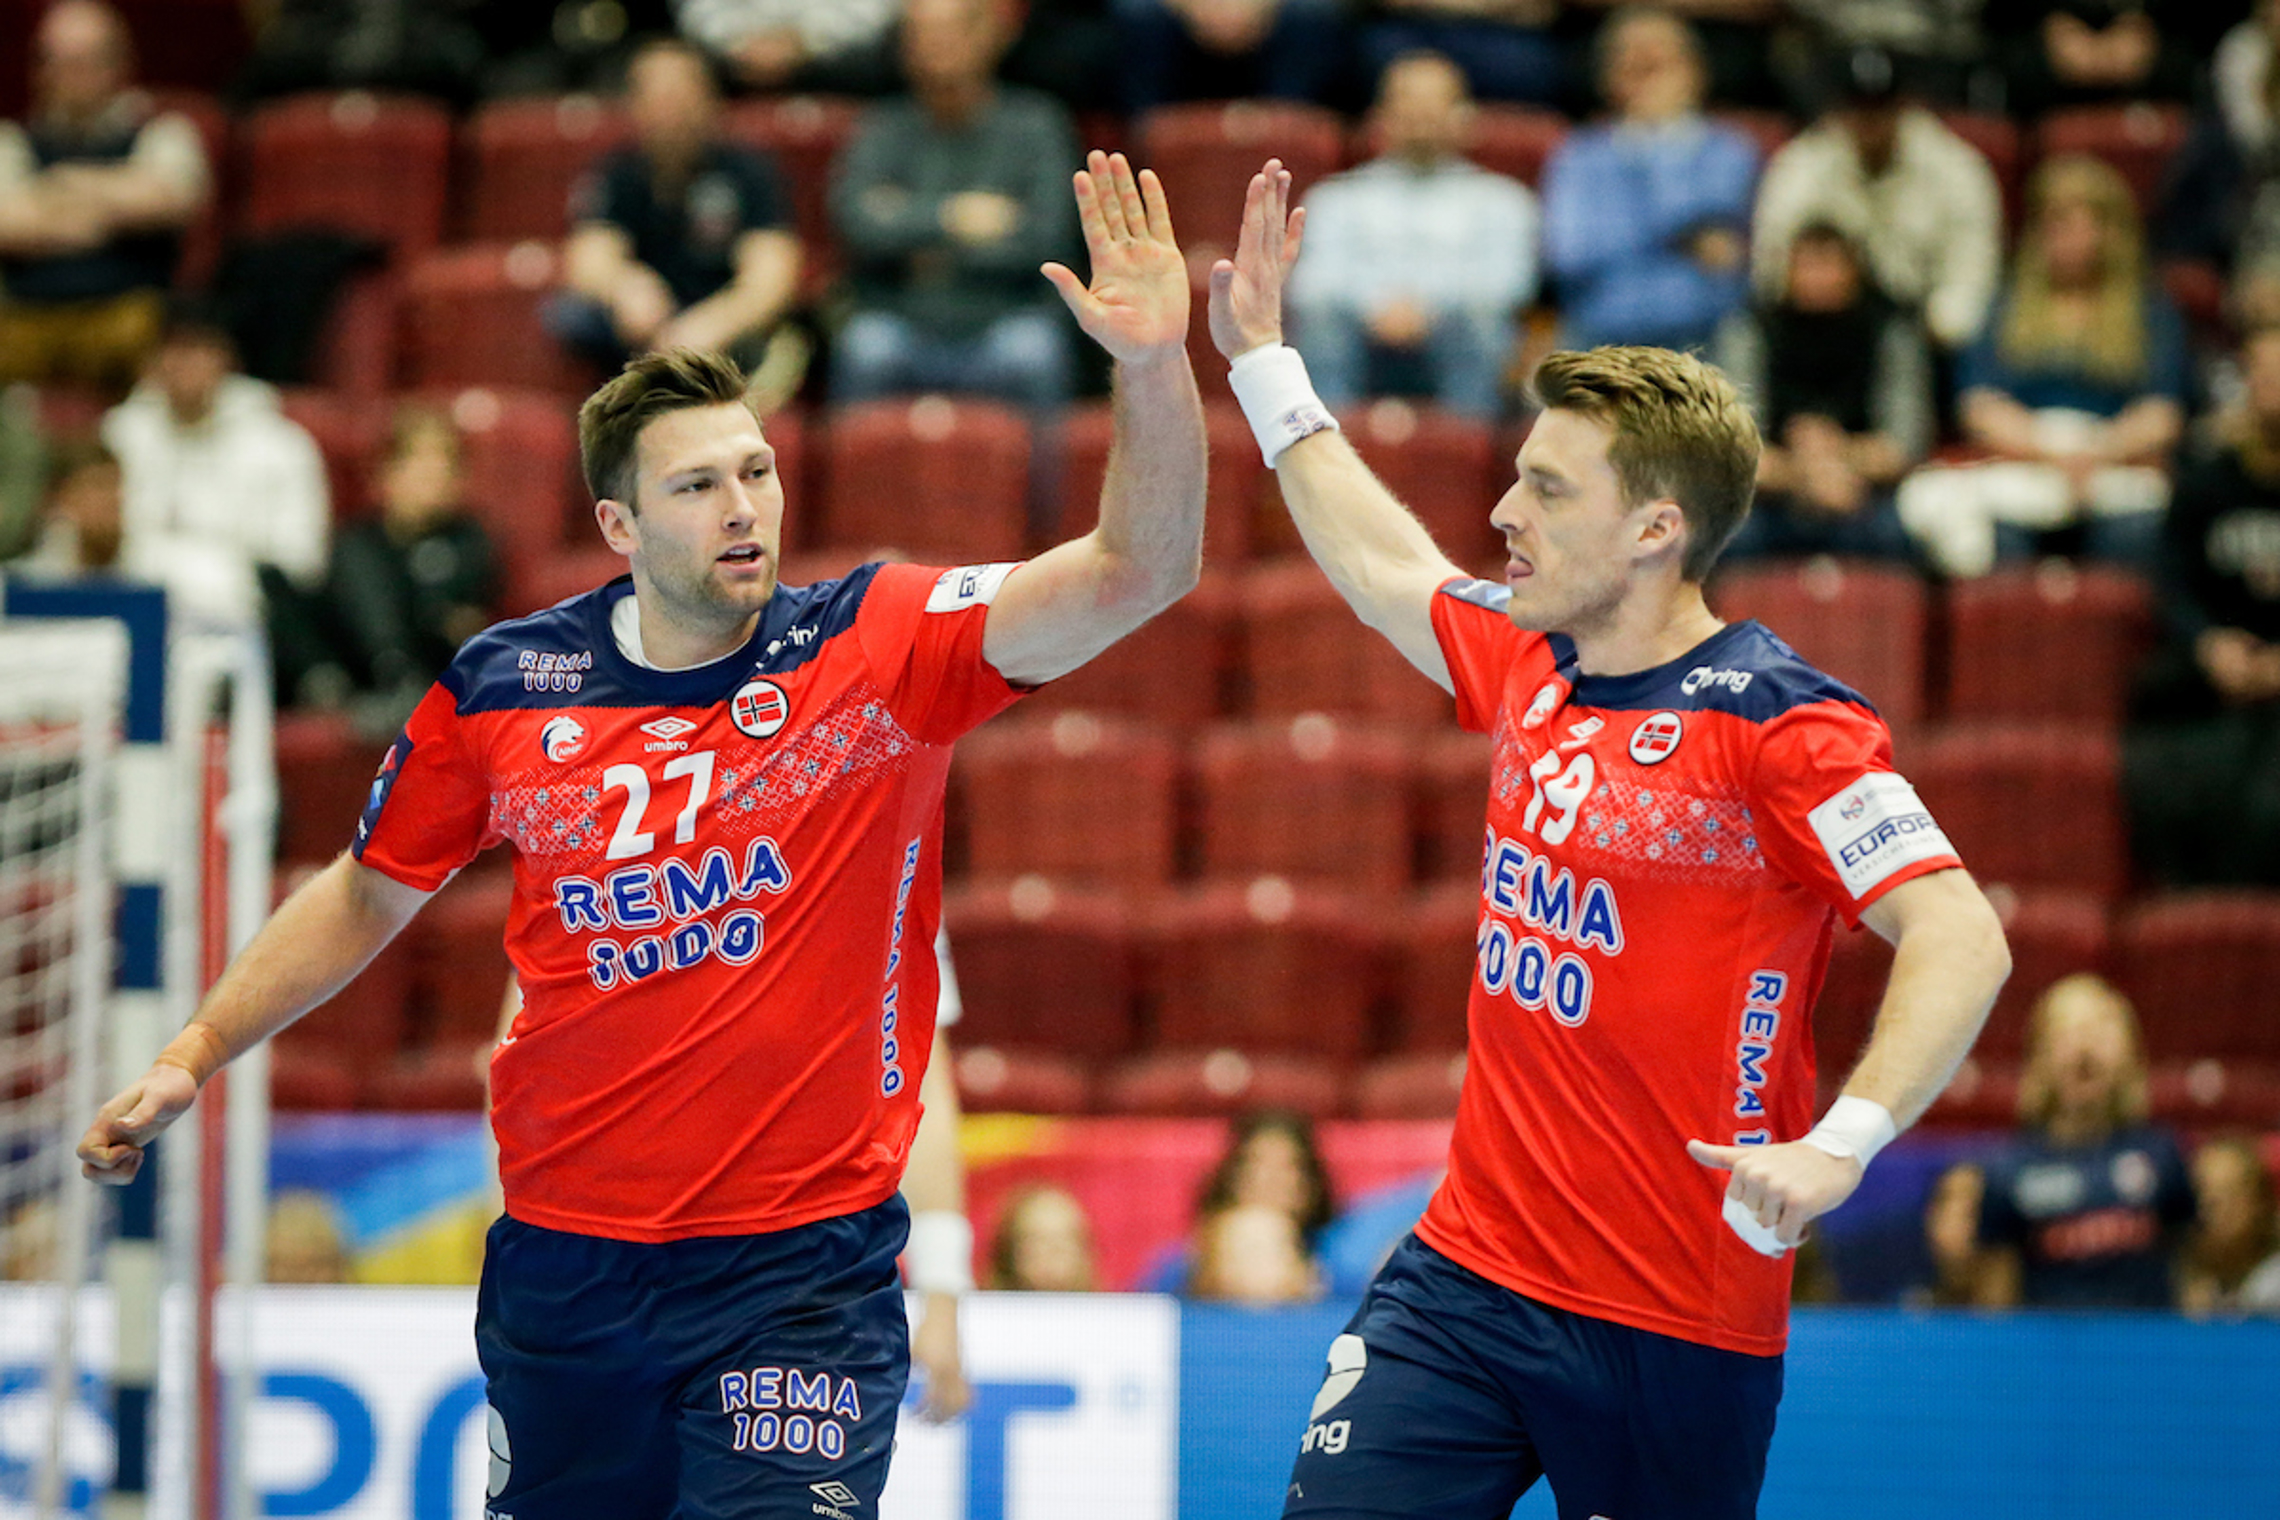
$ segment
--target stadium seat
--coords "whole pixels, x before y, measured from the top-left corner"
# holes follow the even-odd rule
[[[1314,182],[1338,169],[1343,156],[1343,130],[1336,114],[1318,106],[1264,99],[1163,105],[1142,114],[1134,124],[1138,166],[1153,168],[1163,183],[1192,266],[1230,251],[1249,182],[1270,156],[1279,157],[1292,175],[1294,201]],[[1205,227],[1218,232],[1217,238],[1202,235]]]
[[[1236,591],[1232,577],[1207,570],[1201,584],[1178,602],[1074,672],[1038,690],[1022,704],[1030,712],[1080,709],[1117,712],[1188,730],[1215,719],[1225,708],[1222,688],[1226,684]]]
[[[2115,728],[2121,724],[2134,671],[2150,648],[2154,634],[2152,598],[2142,578],[2123,571],[2052,559],[2030,568],[2003,570],[1952,585],[1949,594],[1948,716],[1958,719],[2030,719],[2075,721]]]
[[[461,1042],[417,1045],[398,1054],[393,1061],[367,1075],[362,1091],[366,1107],[395,1112],[481,1112],[487,1107],[489,1045],[477,1046]]]
[[[1138,932],[1130,905],[1112,892],[1051,883],[1030,875],[1010,881],[965,883],[946,893],[943,924],[948,932],[964,1010],[954,1038],[962,1045],[980,1045],[1090,1060],[1120,1054],[1133,1047],[1140,980]]]
[[[1999,892],[1991,894],[2001,918],[2014,966],[1974,1050],[1984,1058],[2015,1061],[2023,1055],[2028,1019],[2035,1001],[2054,983],[2068,975],[2086,971],[2103,973],[2109,969],[2111,948],[2110,921],[2106,903],[2092,894],[2071,890],[2046,890],[2021,893]]]
[[[2118,742],[2111,732],[2078,725],[1987,724],[1953,725],[1912,745],[1902,767],[1968,867],[1982,883],[2001,883],[2020,890],[2040,887],[2073,889],[2110,902],[2126,885],[2127,855],[2118,776]]]
[[[1812,1020],[1817,1070],[1825,1096],[1834,1096],[1833,1083],[1839,1083],[1855,1063],[1872,1027],[1888,979],[1893,957],[1892,947],[1868,927],[1848,931],[1840,922],[1833,935],[1830,958]]]
[[[1241,563],[1250,553],[1254,520],[1270,497],[1273,511],[1280,514],[1279,494],[1272,487],[1249,426],[1232,401],[1218,401],[1205,408],[1209,456],[1204,563],[1224,569]],[[1071,406],[1064,414],[1059,434],[1063,453],[1061,509],[1056,541],[1087,533],[1095,525],[1112,435],[1112,420],[1108,403]]]
[[[377,399],[392,391],[395,381],[401,287],[398,276],[386,271],[366,271],[346,279],[316,339],[307,383],[354,399]]]
[[[574,415],[556,397],[537,393],[471,388],[444,398],[462,437],[462,471],[465,505],[487,530],[507,581],[512,584],[559,551],[583,501]]]
[[[294,388],[280,394],[284,414],[310,434],[324,459],[332,519],[337,525],[372,511],[373,469],[380,456],[386,435],[386,405],[315,388]]]
[[[409,932],[417,948],[414,1038],[419,1043],[455,1046],[470,1051],[496,1043],[503,994],[511,972],[503,941],[514,891],[513,875],[497,859],[485,858],[445,886],[422,911]]]
[[[279,1033],[272,1041],[271,1102],[282,1110],[335,1110],[362,1106],[370,1075],[392,1062],[408,1031],[416,950],[401,937],[385,948],[336,995]],[[280,900],[315,872],[315,863],[281,874],[277,895]]]
[[[1254,566],[1240,577],[1237,609],[1242,705],[1259,717],[1286,717],[1314,711],[1425,727],[1453,725],[1453,700],[1413,666],[1382,636],[1362,623],[1312,561],[1301,559]]]
[[[2214,1058],[2280,1065],[2280,911],[2280,892],[2208,890],[2162,894],[2144,900],[2120,915],[2115,931],[2115,980],[2134,1002],[2143,1027],[2148,1054],[2158,1061]]]
[[[1310,712],[1284,722],[1221,725],[1202,736],[1195,753],[1202,866],[1205,874],[1245,878],[1264,872],[1326,887],[1384,893],[1401,891],[1412,878],[1410,775],[1412,746],[1397,732],[1342,723],[1324,714]]]
[[[251,233],[317,227],[368,236],[384,244],[392,260],[408,260],[437,246],[443,230],[451,146],[451,120],[444,108],[426,100],[353,92],[299,95],[256,108],[241,124],[239,230]]]
[[[1154,1046],[1171,1051],[1233,1046],[1248,1051],[1302,1052],[1334,1060],[1349,1060],[1370,1046],[1370,1018],[1379,982],[1378,959],[1385,940],[1382,904],[1343,893],[1295,889],[1280,877],[1261,877],[1245,885],[1218,882],[1162,903],[1151,920],[1151,987],[1155,1004]]]
[[[858,129],[863,106],[857,101],[826,96],[798,95],[744,100],[727,107],[724,130],[733,139],[768,152],[778,165],[793,203],[795,227],[803,244],[803,285],[812,296],[826,288],[840,269],[836,233],[829,211],[828,196],[833,162]]]
[[[1797,126],[1793,118],[1781,111],[1751,108],[1721,108],[1712,113],[1713,119],[1748,136],[1756,147],[1761,163],[1769,161],[1796,134]]]
[[[1295,1111],[1319,1119],[1335,1116],[1345,1109],[1345,1079],[1337,1064],[1314,1056],[1247,1052],[1221,1048],[1156,1052],[1123,1062],[1102,1077],[1097,1104],[1104,1113],[1231,1117],[1263,1108]]]
[[[1387,1057],[1363,1067],[1353,1078],[1353,1112],[1362,1120],[1430,1119],[1454,1118],[1467,1059],[1461,1050],[1424,1052]]]
[[[1450,730],[1426,734],[1419,740],[1416,767],[1418,870],[1422,882],[1463,882],[1477,886],[1481,875],[1486,824],[1486,805],[1493,759],[1493,743],[1489,736]]]
[[[1388,398],[1357,409],[1341,417],[1349,441],[1387,488],[1422,521],[1444,553],[1461,567],[1477,573],[1503,564],[1503,537],[1487,520],[1511,474],[1509,457],[1498,457],[1496,435],[1488,425],[1405,400]],[[1277,495],[1270,495],[1254,535],[1259,555],[1304,555],[1305,547]]]
[[[827,462],[820,506],[820,537],[812,526],[801,542],[873,549],[889,546],[921,562],[957,565],[1022,558],[1028,542],[1026,507],[1030,432],[1021,412],[995,403],[927,395],[913,399],[878,401],[840,408],[829,415],[824,450]]]
[[[1982,1131],[2009,1129],[2017,1123],[2020,1068],[2017,1061],[1986,1057],[1976,1051],[1965,1058],[1950,1081],[1918,1122],[1925,1128]],[[1822,1107],[1832,1100],[1850,1067],[1823,1067],[1820,1073]]]
[[[2023,147],[2018,125],[2007,116],[1991,112],[1948,110],[1937,113],[1942,124],[1977,150],[1987,159],[2003,199],[2005,227],[2017,228],[2023,178]]]
[[[2189,1060],[2154,1062],[2148,1077],[2153,1117],[2177,1127],[2202,1130],[2229,1128],[2268,1131],[2280,1125],[2280,1064],[2204,1057]]]
[[[1167,730],[1128,718],[1073,710],[1033,716],[1016,711],[1010,720],[986,725],[958,744],[954,774],[967,868],[979,877],[1008,877],[1037,872],[1050,878],[1144,889],[1170,881],[1176,866],[1181,746]]]
[[[1403,915],[1401,943],[1395,961],[1393,1001],[1396,1021],[1390,1044],[1401,1052],[1444,1052],[1464,1049],[1468,1032],[1468,1007],[1476,960],[1482,901],[1479,885],[1448,882],[1419,893]]]
[[[518,574],[507,581],[504,610],[511,616],[527,615],[603,585],[628,572],[628,561],[601,543],[597,532],[592,543],[560,548],[539,560],[520,568]]]
[[[281,713],[276,720],[274,739],[279,788],[278,855],[281,862],[322,864],[349,846],[385,749],[358,737],[345,716],[337,713]]]
[[[1481,102],[1476,108],[1464,155],[1485,169],[1518,179],[1532,187],[1540,186],[1545,163],[1571,128],[1564,114],[1547,108],[1500,102]],[[1358,164],[1383,153],[1383,134],[1374,116],[1355,128],[1349,139],[1349,160]]]
[[[593,367],[572,356],[544,327],[543,308],[557,284],[559,258],[554,243],[533,239],[513,244],[487,244],[448,248],[416,258],[402,276],[402,383],[412,388],[490,385],[563,393],[572,405],[601,378]]]
[[[1927,596],[1921,581],[1910,572],[1868,562],[1823,559],[1745,563],[1720,572],[1710,585],[1710,602],[1722,618],[1759,620],[1817,667],[1862,692],[1896,733],[1915,724],[1924,716]]]
[[[2158,210],[2160,192],[2170,162],[2185,140],[2190,122],[2183,106],[2134,101],[2123,105],[2095,106],[2054,111],[2042,119],[2036,129],[2038,162],[2060,154],[2087,154],[2106,161],[2130,184],[2142,215],[2150,217]]]
[[[568,199],[577,179],[603,155],[628,140],[629,126],[621,108],[587,93],[486,101],[471,114],[460,134],[461,169],[456,223],[466,240],[510,242],[526,239],[560,239],[568,230]]]
[[[1088,1067],[1080,1060],[1050,1053],[982,1045],[953,1044],[953,1071],[965,1113],[1081,1114],[1091,1109],[1093,1081]]]
[[[184,233],[174,284],[183,289],[206,289],[218,266],[225,235],[230,169],[230,120],[220,98],[204,91],[181,89],[154,89],[149,92],[158,109],[182,114],[196,128],[207,159],[210,178],[209,201]]]

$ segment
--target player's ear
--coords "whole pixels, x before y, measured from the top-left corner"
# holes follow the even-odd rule
[[[637,515],[632,508],[613,499],[605,498],[595,503],[596,520],[606,544],[614,551],[622,555],[630,555],[638,545]]]
[[[1674,499],[1663,498],[1644,503],[1637,520],[1637,546],[1642,557],[1654,557],[1683,552],[1688,526],[1683,509]]]

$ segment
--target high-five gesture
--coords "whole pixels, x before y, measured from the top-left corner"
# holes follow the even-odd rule
[[[1281,302],[1283,289],[1300,253],[1305,211],[1290,208],[1292,177],[1278,159],[1271,159],[1249,183],[1235,258],[1218,260],[1210,275],[1208,309],[1211,336],[1218,350],[1230,360],[1253,348],[1282,342]]]
[[[1074,174],[1074,189],[1091,265],[1092,282],[1089,288],[1067,267],[1054,261],[1041,267],[1083,329],[1121,364],[1141,362],[1183,349],[1189,320],[1190,298],[1185,262],[1176,243],[1163,187],[1152,170],[1142,170],[1136,178],[1124,154],[1090,153],[1087,168]]]

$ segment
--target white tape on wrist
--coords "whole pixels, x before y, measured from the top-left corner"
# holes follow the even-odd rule
[[[1897,1136],[1897,1124],[1888,1109],[1873,1100],[1849,1095],[1839,1097],[1815,1127],[1802,1140],[1832,1156],[1855,1158],[1866,1168],[1880,1151]]]
[[[1229,382],[1260,447],[1268,468],[1273,468],[1284,449],[1317,432],[1339,430],[1339,425],[1313,389],[1301,355],[1294,349],[1278,343],[1253,348],[1233,360]]]
[[[904,1258],[910,1287],[916,1292],[958,1294],[971,1291],[975,1287],[971,1269],[973,1234],[970,1222],[963,1214],[948,1210],[922,1210],[913,1215]]]

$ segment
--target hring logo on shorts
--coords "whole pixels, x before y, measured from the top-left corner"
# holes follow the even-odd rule
[[[1666,710],[1651,714],[1634,729],[1628,744],[1628,754],[1633,761],[1644,766],[1659,764],[1676,751],[1683,736],[1684,724],[1681,714]]]
[[[860,1496],[846,1484],[837,1481],[809,1484],[810,1489],[822,1502],[811,1505],[812,1512],[826,1517],[826,1520],[855,1520],[850,1510],[860,1503]]]
[[[739,731],[754,739],[768,739],[777,734],[788,720],[790,706],[788,698],[782,688],[768,679],[755,679],[742,686],[731,698],[730,713],[732,720]]]
[[[521,672],[525,689],[534,692],[575,693],[582,687],[583,672],[592,669],[593,657],[589,650],[572,653],[524,650],[518,654],[516,669]]]
[[[583,750],[587,734],[586,727],[576,719],[568,716],[558,716],[547,722],[542,729],[540,739],[542,750],[548,760],[558,763],[568,762]]]
[[[1705,690],[1723,688],[1737,694],[1746,691],[1754,679],[1754,672],[1718,669],[1706,665],[1692,669],[1682,680],[1681,689],[1685,694],[1692,695]]]
[[[1522,728],[1531,730],[1543,726],[1560,703],[1562,692],[1561,683],[1555,680],[1547,682],[1537,690],[1524,713],[1521,722]]]
[[[671,751],[685,751],[691,746],[683,736],[695,731],[699,726],[696,722],[676,716],[668,716],[640,725],[640,730],[652,736],[654,741],[643,746],[646,752]]]

